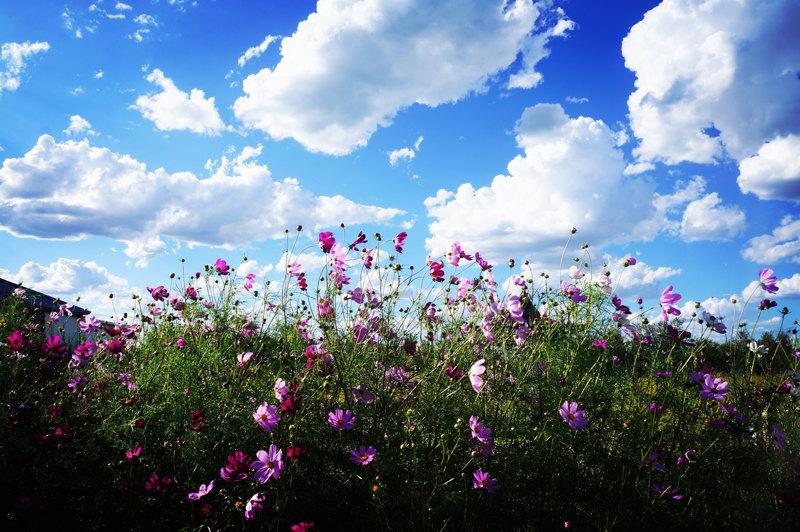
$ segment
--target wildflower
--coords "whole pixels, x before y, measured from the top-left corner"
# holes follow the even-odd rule
[[[651,374],[654,378],[667,378],[672,377],[673,373],[674,372],[670,369],[665,369],[667,370],[653,370]]]
[[[476,439],[483,443],[487,443],[492,441],[492,430],[484,425],[477,416],[471,416],[469,420],[469,424],[471,431],[472,438]]]
[[[472,260],[472,256],[468,255],[461,247],[460,242],[454,242],[449,253],[448,254],[450,258],[450,262],[454,267],[458,267],[460,259],[463,258],[466,260]]]
[[[486,370],[484,364],[486,359],[480,359],[471,366],[469,373],[469,378],[473,389],[476,393],[480,393],[482,389],[484,382],[483,378],[481,376]]]
[[[777,302],[773,300],[770,300],[765,298],[761,300],[758,307],[760,311],[769,310],[767,309],[773,308],[777,306]]]
[[[214,262],[214,267],[218,274],[222,276],[227,276],[230,271],[230,267],[224,259],[219,258]]]
[[[393,240],[395,249],[399,253],[403,253],[405,241],[407,237],[407,233],[404,231],[397,234]]]
[[[302,446],[298,445],[293,445],[295,446],[290,446],[287,450],[287,458],[291,460],[298,461],[302,460],[308,453],[306,448]]]
[[[336,241],[331,232],[320,232],[318,238],[318,246],[322,249],[323,253],[329,253],[333,247]]]
[[[445,375],[452,380],[456,381],[460,380],[463,376],[462,371],[458,367],[451,364],[448,364],[445,369]]]
[[[169,293],[163,285],[160,285],[154,288],[147,287],[147,290],[155,301],[162,301],[169,297]]]
[[[574,303],[579,303],[587,301],[587,297],[581,294],[581,290],[577,287],[571,283],[567,283],[562,280],[560,285],[561,287],[562,294],[571,299]]]
[[[361,446],[356,450],[350,450],[350,459],[353,463],[362,465],[366,466],[373,461],[376,455],[376,449],[371,446],[369,447]]]
[[[253,357],[253,353],[251,352],[246,352],[238,355],[237,356],[237,365],[240,367],[245,367],[251,359]]]
[[[88,382],[88,377],[84,375],[78,375],[71,378],[68,383],[67,386],[73,394],[77,395],[81,393],[85,388]]]
[[[774,440],[774,444],[777,450],[784,452],[786,449],[786,444],[787,442],[785,433],[782,431],[782,427],[780,423],[773,423],[771,426],[771,434]]]
[[[496,478],[490,478],[490,474],[481,470],[482,469],[477,469],[473,474],[473,489],[485,489],[490,492],[494,492],[496,490],[497,480]]]
[[[299,522],[299,523],[292,525],[290,529],[293,532],[311,532],[316,529],[314,523],[304,522]]]
[[[206,419],[206,413],[202,410],[196,410],[190,414],[190,420],[191,428],[196,431],[201,430],[205,423]]]
[[[157,472],[153,472],[145,482],[145,487],[148,492],[153,492],[158,493],[163,491],[167,489],[172,483],[172,479],[168,476],[160,477]]]
[[[702,388],[699,392],[700,398],[713,400],[721,402],[725,400],[724,396],[730,392],[727,388],[728,383],[720,378],[714,378],[711,374],[706,374],[701,384]]]
[[[280,419],[280,415],[277,411],[278,407],[269,404],[263,401],[256,411],[252,413],[252,417],[256,420],[257,424],[266,432],[270,432],[276,428]]]
[[[276,399],[280,401],[290,392],[289,388],[284,380],[278,377],[275,382],[273,389],[274,389]]]
[[[612,288],[610,276],[605,275],[601,275],[597,281],[597,284],[601,291],[607,294],[611,292]]]
[[[187,286],[185,290],[184,289],[184,294],[187,299],[191,299],[193,301],[197,301],[198,299],[198,295],[196,289],[192,286]]]
[[[725,334],[727,330],[725,324],[720,321],[724,318],[720,317],[718,318],[703,310],[703,319],[708,327],[718,334]]]
[[[125,340],[115,336],[115,337],[105,342],[104,345],[105,350],[112,354],[120,354],[125,349],[126,345]]]
[[[772,294],[777,293],[779,289],[777,285],[777,279],[775,275],[773,270],[768,268],[763,268],[759,273],[759,283],[762,289],[768,293]]]
[[[431,277],[434,282],[442,282],[444,279],[444,271],[443,269],[444,265],[443,261],[429,261],[429,269]]]
[[[592,342],[592,347],[593,347],[605,350],[608,346],[608,342],[604,339],[597,339]]]
[[[100,321],[95,317],[90,315],[86,315],[83,320],[79,321],[79,327],[82,332],[86,334],[90,334],[95,332],[99,329],[100,325]]]
[[[659,413],[663,411],[664,407],[658,403],[656,402],[650,402],[648,406],[649,411],[653,413]]]
[[[680,310],[672,305],[676,303],[681,299],[681,295],[673,292],[673,285],[670,285],[663,290],[659,300],[662,310],[662,317],[665,322],[669,320],[668,315],[669,314],[677,316],[681,314]]]
[[[48,358],[55,359],[60,359],[66,354],[67,350],[66,344],[62,342],[62,338],[58,335],[47,337],[43,346],[43,352]]]
[[[359,384],[351,389],[355,402],[359,404],[372,404],[376,398],[375,394],[367,390],[363,385]]]
[[[684,496],[681,494],[674,488],[672,486],[661,483],[655,483],[651,485],[651,490],[659,494],[659,497],[666,498],[677,501],[682,500]]]
[[[578,408],[578,402],[572,402],[564,401],[560,407],[559,412],[562,418],[568,425],[571,429],[576,430],[585,428],[588,424],[588,419],[585,411]]]
[[[612,355],[612,357],[611,358],[613,363],[616,364],[620,362],[621,361],[620,357],[616,355]]]
[[[356,250],[356,247],[360,244],[366,243],[367,242],[366,235],[362,232],[364,231],[359,231],[357,236],[355,240],[347,247],[352,250]]]
[[[582,278],[584,274],[577,266],[573,265],[569,268],[568,273],[568,277],[574,280],[578,280]]]
[[[250,521],[254,519],[257,513],[263,512],[263,504],[265,500],[264,493],[258,492],[253,495],[247,502],[245,506],[244,515],[246,521]]]
[[[250,291],[253,288],[255,279],[256,279],[256,275],[253,273],[248,273],[245,277],[243,285],[243,287],[246,291]]]
[[[363,252],[362,260],[363,264],[366,269],[371,269],[373,264],[373,256],[374,250],[367,250]]]
[[[676,467],[679,469],[684,469],[688,464],[692,462],[692,460],[696,455],[696,451],[693,449],[688,449],[684,454],[677,458],[676,463]]]
[[[629,315],[631,314],[630,308],[622,303],[621,299],[615,294],[612,298],[612,303],[615,307],[617,311],[621,312],[622,314]]]
[[[334,429],[341,430],[348,430],[352,429],[357,419],[351,412],[350,410],[342,411],[342,409],[337,409],[333,412],[329,412],[328,417],[328,422]]]
[[[266,483],[270,478],[278,479],[285,466],[282,457],[284,452],[277,448],[275,444],[271,444],[268,451],[259,450],[256,454],[258,460],[252,462],[251,467],[254,471],[254,476],[255,480],[262,484]]]
[[[251,460],[248,456],[241,451],[237,451],[233,454],[228,456],[226,465],[220,469],[220,477],[229,482],[236,482],[244,480],[248,478]]]
[[[127,372],[120,372],[117,377],[119,382],[127,387],[129,391],[134,391],[138,387],[131,377],[131,373]]]
[[[213,490],[215,482],[214,479],[207,484],[201,484],[199,487],[197,492],[190,492],[187,497],[189,501],[196,501],[200,499],[205,496]]]
[[[131,449],[126,450],[125,455],[127,460],[132,463],[137,460],[141,453],[142,448],[139,444],[135,444]]]
[[[184,348],[186,344],[185,340],[183,337],[179,337],[176,342],[176,345],[180,348]]]
[[[480,266],[481,270],[485,271],[490,270],[492,269],[492,265],[487,262],[480,254],[481,253],[477,252],[475,254],[475,259],[476,263]]]
[[[15,330],[7,337],[8,343],[9,348],[13,351],[19,351],[23,349],[26,343],[25,338],[21,330]]]
[[[753,341],[748,344],[748,348],[750,352],[757,356],[761,356],[767,352],[767,347],[760,345],[755,341]]]
[[[624,267],[628,267],[637,264],[637,260],[632,256],[627,257],[623,262]]]
[[[318,315],[319,319],[324,319],[333,316],[333,310],[332,303],[331,299],[320,295],[317,304]]]
[[[650,467],[655,470],[663,474],[667,472],[666,466],[658,461],[659,457],[658,452],[654,450],[649,453],[649,455],[640,463],[644,467]]]

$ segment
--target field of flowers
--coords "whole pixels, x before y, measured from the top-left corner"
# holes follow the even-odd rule
[[[544,275],[517,275],[520,264],[492,265],[455,242],[448,253],[416,268],[402,262],[405,232],[386,242],[379,234],[346,239],[343,234],[320,233],[318,245],[326,264],[319,276],[290,261],[282,284],[239,275],[223,258],[197,271],[183,269],[136,300],[139,308],[110,323],[88,316],[81,321],[82,343],[69,348],[59,336],[45,337],[42,323],[23,304],[27,294],[21,289],[1,303],[0,392],[0,525],[4,529],[195,529],[260,528],[280,530],[375,529],[522,529],[701,528],[766,529],[795,526],[800,515],[800,421],[800,352],[796,324],[785,320],[779,333],[753,338],[757,323],[728,322],[701,312],[687,317],[675,307],[682,298],[671,285],[663,290],[657,310],[616,296],[616,280],[602,267],[589,268],[588,249],[557,279]],[[751,304],[760,307],[759,316],[787,314],[768,299],[780,289],[771,270],[763,269]],[[71,311],[67,304],[50,318],[58,321]],[[712,331],[726,334],[724,342],[710,340]],[[637,267],[631,256],[622,271]]]

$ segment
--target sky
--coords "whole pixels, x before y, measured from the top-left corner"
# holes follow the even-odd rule
[[[618,278],[615,290],[624,297],[655,298],[670,283],[682,294],[685,311],[693,300],[715,315],[736,315],[731,298],[746,300],[762,267],[773,268],[780,281],[779,304],[791,306],[800,296],[800,6],[793,0],[633,0],[610,2],[534,0],[339,0],[299,1],[179,0],[51,2],[33,0],[0,4],[0,276],[81,304],[101,314],[112,312],[107,293],[129,294],[166,281],[170,272],[198,269],[220,257],[264,278],[280,276],[287,228],[299,251],[314,248],[318,231],[333,230],[345,241],[362,228],[367,235],[409,232],[404,263],[421,265],[428,254],[439,256],[455,241],[496,263],[529,260],[533,271],[560,272],[562,251],[573,226],[578,230],[568,246],[566,266],[587,242],[593,267],[619,273],[624,257],[636,256],[638,264]]]

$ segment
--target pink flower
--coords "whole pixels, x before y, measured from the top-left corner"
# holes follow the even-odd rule
[[[630,256],[625,259],[624,259],[623,263],[624,267],[628,267],[637,264],[637,259],[632,256]]]
[[[350,250],[355,250],[357,245],[364,243],[368,242],[367,241],[366,237],[363,231],[359,231],[359,232],[356,239],[348,246]]]
[[[253,288],[255,279],[256,279],[256,275],[254,273],[250,273],[245,276],[245,280],[243,286],[246,291],[250,291]]]
[[[484,368],[485,359],[478,359],[471,367],[469,371],[469,378],[473,389],[476,393],[480,393],[483,386],[484,382],[483,378],[481,376],[486,370],[485,366]]]
[[[365,466],[374,460],[376,453],[376,449],[370,445],[370,447],[360,446],[358,450],[350,450],[350,458],[351,462]]]
[[[773,270],[768,268],[763,268],[759,273],[760,283],[759,283],[763,290],[771,294],[778,292],[777,279],[775,275]]]
[[[324,253],[329,253],[333,247],[336,241],[331,232],[320,232],[318,239],[318,244]]]
[[[263,493],[258,492],[251,497],[247,502],[245,506],[244,515],[246,521],[250,521],[254,519],[257,513],[263,512],[263,504],[265,500],[265,497]]]
[[[268,451],[259,450],[256,454],[258,460],[251,463],[251,467],[254,471],[254,477],[259,483],[264,484],[271,478],[278,479],[285,466],[282,457],[282,450],[278,449],[275,444],[271,444]]]
[[[407,237],[407,232],[401,232],[397,234],[393,240],[395,249],[399,253],[403,253],[404,247],[405,242]]]
[[[179,337],[176,342],[176,345],[180,348],[184,348],[186,344],[185,340],[183,337]]]
[[[150,476],[145,483],[145,487],[148,492],[153,492],[158,493],[164,491],[172,484],[172,480],[169,476],[159,477],[158,473],[154,472]]]
[[[95,317],[90,315],[86,315],[83,320],[79,321],[79,327],[82,332],[86,334],[90,334],[95,332],[99,329],[100,325],[100,321]]]
[[[218,274],[222,276],[227,276],[230,272],[230,267],[224,259],[218,258],[215,262],[214,267]]]
[[[169,295],[169,294],[165,287],[161,285],[154,288],[147,287],[147,291],[150,293],[152,298],[156,301],[162,301],[166,299]]]
[[[681,311],[673,306],[676,303],[681,299],[681,295],[673,292],[673,285],[670,285],[665,288],[660,297],[660,303],[662,310],[662,317],[665,322],[669,320],[668,314],[674,315],[676,316],[681,314]]]
[[[562,293],[576,303],[579,303],[587,301],[587,297],[581,294],[581,290],[577,287],[571,283],[567,283],[562,280],[561,283],[561,289]]]
[[[240,367],[245,367],[250,360],[253,356],[253,352],[245,352],[247,353],[242,353],[238,355],[237,356],[237,365]]]
[[[579,409],[577,402],[572,402],[564,401],[559,410],[561,416],[571,429],[576,430],[584,428],[588,425],[588,419],[584,410]]]
[[[290,529],[291,532],[310,532],[316,529],[314,523],[304,522],[300,522],[291,526]]]
[[[451,264],[455,267],[457,267],[461,258],[463,258],[466,260],[472,260],[472,256],[467,254],[461,247],[460,242],[454,242],[449,253],[449,260]]]
[[[284,380],[280,378],[275,380],[274,388],[275,396],[279,401],[283,401],[284,399],[290,392],[289,388]]]
[[[481,470],[482,469],[477,469],[473,474],[473,489],[485,489],[490,492],[494,492],[496,490],[497,480],[496,478],[490,478],[490,474]]]
[[[190,492],[187,497],[189,501],[196,501],[200,499],[212,491],[214,487],[215,481],[213,480],[206,484],[201,484],[197,492]]]
[[[471,416],[469,420],[469,424],[471,432],[472,437],[483,443],[490,443],[492,440],[492,430],[484,425],[477,416]]]
[[[442,282],[444,279],[444,265],[443,261],[429,261],[429,268],[430,274],[434,282]]]
[[[475,260],[476,262],[480,267],[483,271],[491,270],[492,266],[492,265],[487,262],[488,261],[484,260],[479,252],[475,252]]]
[[[264,401],[253,414],[252,412],[252,417],[256,420],[257,424],[266,432],[270,432],[276,428],[280,419],[280,415],[278,412],[278,407],[269,404]]]
[[[352,429],[357,418],[352,414],[350,410],[342,411],[342,409],[337,409],[333,412],[329,412],[328,417],[328,422],[334,429],[341,430],[348,430]]]
[[[8,344],[9,348],[13,351],[18,351],[22,350],[26,343],[24,336],[21,330],[14,330],[8,337]]]
[[[366,269],[370,269],[372,268],[373,260],[373,256],[374,250],[365,250],[362,256],[362,258],[363,264]]]
[[[127,461],[133,462],[137,460],[141,453],[142,449],[141,445],[136,444],[130,449],[126,450],[125,454]]]
[[[604,339],[597,339],[592,342],[592,347],[593,347],[601,349],[607,349],[608,346],[608,342]]]

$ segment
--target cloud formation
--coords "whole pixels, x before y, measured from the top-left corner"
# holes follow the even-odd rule
[[[48,51],[50,47],[49,43],[37,41],[32,43],[27,41],[23,43],[11,42],[3,43],[0,47],[0,58],[5,66],[5,70],[0,72],[0,94],[3,90],[14,91],[20,87],[21,75],[26,70],[26,61],[33,55]]]

